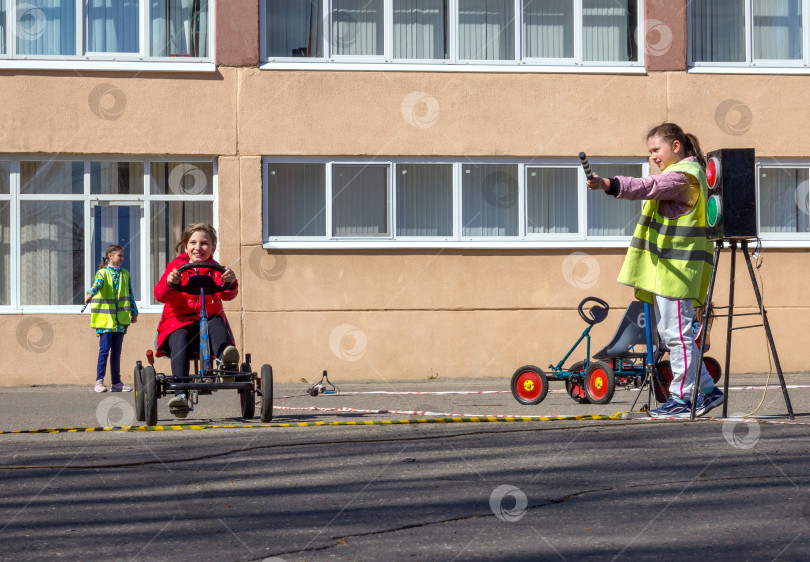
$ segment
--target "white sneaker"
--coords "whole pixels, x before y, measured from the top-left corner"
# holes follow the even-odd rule
[[[106,392],[107,390],[106,386],[103,383],[103,381],[97,380],[96,385],[95,383],[94,391],[98,393]]]
[[[188,410],[188,401],[187,397],[185,393],[181,393],[174,396],[168,403],[169,408],[173,410]]]
[[[240,355],[236,347],[229,345],[223,351],[222,356],[219,362],[222,369],[235,370],[238,366]]]

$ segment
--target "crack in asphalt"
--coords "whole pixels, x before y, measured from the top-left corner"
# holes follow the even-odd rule
[[[363,533],[351,534],[329,537],[335,543],[333,544],[275,553],[256,560],[262,560],[268,557],[323,551],[347,545],[344,541],[350,539],[389,534],[404,530],[420,528],[436,525],[495,516],[493,512],[480,514],[468,515],[433,521],[429,521],[392,528]],[[575,497],[595,492],[615,490],[614,486],[571,493],[559,499],[547,499],[535,504],[526,507],[525,511],[556,505],[566,502]]]
[[[284,551],[268,555],[256,560],[262,560],[268,557],[324,551],[347,545],[346,541],[350,539],[389,534],[405,530],[427,527],[435,525],[495,516],[494,513],[484,513],[482,514],[468,515],[400,526],[395,528],[329,537],[335,543],[332,544],[301,549]],[[572,493],[557,499],[547,499],[526,507],[526,511],[562,504],[574,498],[592,493],[622,491],[654,486],[658,487],[688,483],[694,483],[696,479],[686,479],[661,482],[654,482],[621,486],[614,486],[584,490]],[[745,476],[702,479],[698,482],[723,482],[754,479],[758,480],[773,479],[781,479],[782,476],[772,475],[774,476],[763,475],[765,476]],[[795,478],[804,477],[808,475],[797,476]]]

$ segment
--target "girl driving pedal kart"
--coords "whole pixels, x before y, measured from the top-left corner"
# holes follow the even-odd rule
[[[211,258],[217,247],[217,232],[210,224],[196,223],[187,227],[175,249],[179,252],[185,250],[176,259],[169,263],[154,290],[156,300],[165,304],[157,329],[155,348],[157,357],[170,356],[172,375],[176,377],[188,377],[190,356],[199,349],[201,300],[200,295],[190,295],[171,288],[179,285],[193,275],[210,275],[217,284],[230,283],[230,288],[214,295],[207,295],[205,305],[208,315],[208,332],[212,352],[223,369],[237,369],[240,354],[234,345],[234,339],[226,318],[221,301],[231,301],[238,295],[238,284],[234,273],[228,268],[222,273],[206,268],[188,270],[181,275],[177,270],[187,264],[207,262],[217,263]],[[170,410],[183,412],[189,409],[188,394],[179,389],[169,403]]]

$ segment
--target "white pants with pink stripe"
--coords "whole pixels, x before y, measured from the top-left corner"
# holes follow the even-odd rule
[[[686,401],[690,401],[692,396],[692,387],[697,369],[697,362],[699,351],[694,339],[693,324],[695,313],[692,299],[681,299],[669,298],[655,295],[654,307],[659,335],[664,346],[669,349],[671,367],[673,378],[669,388],[671,396]],[[706,393],[713,388],[714,383],[705,366],[701,364],[699,390]]]

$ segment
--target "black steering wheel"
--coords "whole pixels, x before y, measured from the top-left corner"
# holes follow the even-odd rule
[[[202,289],[205,295],[211,295],[226,291],[231,287],[231,283],[218,284],[212,277],[207,275],[197,274],[189,277],[186,283],[182,283],[182,277],[180,284],[174,284],[168,283],[169,287],[180,292],[191,295],[199,295]],[[191,262],[180,267],[176,271],[181,274],[188,270],[202,268],[224,273],[226,268],[218,263],[210,262]]]
[[[587,324],[592,325],[598,324],[606,319],[610,308],[608,304],[604,300],[594,297],[587,297],[580,302],[578,306],[578,311],[580,316]],[[590,319],[585,313],[583,308],[589,302],[597,303],[589,308]]]

